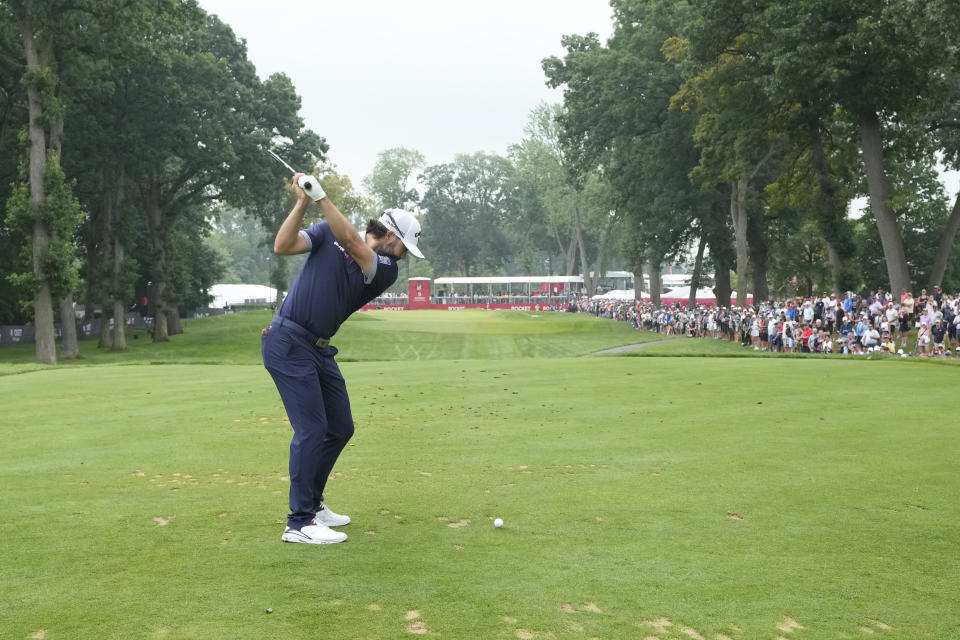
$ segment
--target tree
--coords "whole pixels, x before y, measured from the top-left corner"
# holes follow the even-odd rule
[[[941,107],[958,55],[951,42],[960,20],[951,2],[936,0],[919,4],[906,0],[877,3],[866,0],[838,3],[827,0],[776,1],[758,4],[744,0],[726,0],[722,2],[699,2],[700,18],[689,33],[693,49],[702,61],[705,55],[721,62],[734,58],[751,61],[751,77],[771,103],[771,114],[780,112],[796,131],[806,127],[812,163],[821,180],[820,223],[832,243],[835,237],[831,230],[840,230],[839,238],[849,247],[849,233],[836,224],[825,224],[843,217],[843,207],[837,205],[837,190],[832,184],[830,165],[818,149],[818,138],[838,116],[855,125],[872,211],[882,243],[890,287],[897,290],[910,287],[910,271],[906,260],[900,228],[889,207],[889,177],[885,157],[890,132],[923,119],[924,114]]]
[[[496,272],[509,256],[508,242],[503,231],[505,221],[511,217],[516,207],[516,181],[514,169],[508,159],[498,155],[479,152],[471,155],[463,154],[455,157],[454,162],[428,167],[422,176],[427,190],[420,206],[429,225],[429,233],[423,236],[424,253],[430,257],[435,269],[441,273],[455,271],[464,276],[475,275],[479,272]]]
[[[250,216],[240,209],[223,205],[216,212],[210,235],[205,239],[205,243],[219,258],[224,268],[221,282],[235,284],[254,284],[267,285],[270,281],[271,258],[272,250],[268,251],[268,247],[272,247],[273,238],[269,236],[259,219]]]
[[[22,39],[8,3],[0,3],[0,205],[7,202],[12,192],[11,185],[21,180],[21,159],[26,157],[27,143],[21,142],[17,135],[27,124],[27,100],[21,80],[24,72]],[[27,324],[30,315],[21,303],[22,296],[17,288],[6,275],[31,270],[32,259],[28,251],[25,256],[21,249],[27,246],[27,240],[22,231],[9,225],[5,215],[0,215],[0,274],[5,274],[0,279],[0,324]],[[25,297],[32,300],[33,292],[27,291]]]
[[[552,238],[558,255],[563,257],[564,275],[572,275],[578,268],[584,275],[586,290],[593,295],[610,247],[611,232],[618,220],[609,187],[595,170],[579,181],[573,179],[576,170],[566,161],[559,122],[564,110],[558,105],[541,104],[531,113],[524,140],[510,148],[510,153],[518,174],[518,197],[530,196],[524,207],[519,207],[512,228],[521,227],[512,236],[520,239],[519,246],[541,247]]]
[[[363,180],[363,184],[375,201],[381,211],[388,208],[398,208],[414,211],[421,199],[414,182],[419,172],[425,165],[425,158],[419,151],[398,147],[385,150],[378,155],[378,159],[371,174]]]
[[[8,205],[8,216],[22,221],[26,215],[32,222],[28,231],[31,239],[32,271],[19,280],[32,290],[37,362],[56,365],[53,303],[57,301],[64,333],[63,351],[66,358],[78,355],[72,297],[77,278],[72,235],[80,219],[79,207],[60,167],[63,140],[65,107],[59,73],[57,50],[70,42],[63,34],[74,34],[78,13],[89,12],[89,3],[58,0],[13,0],[10,5],[22,39],[25,68],[23,79],[27,94],[29,151],[28,172],[29,198],[25,200],[26,191],[15,191]]]
[[[701,190],[691,184],[688,176],[700,157],[691,140],[696,119],[686,112],[670,110],[670,100],[683,82],[683,65],[663,53],[664,44],[690,17],[689,3],[640,0],[617,0],[613,2],[615,22],[614,33],[605,48],[594,34],[564,37],[565,58],[547,58],[542,65],[552,87],[564,86],[564,111],[560,117],[563,147],[576,183],[593,170],[612,187],[614,208],[623,222],[622,245],[631,268],[638,272],[647,267],[651,276],[651,296],[658,301],[660,264],[687,245],[692,230],[707,227],[692,222],[712,215],[716,190]]]
[[[266,158],[264,148],[277,146],[291,163],[310,167],[326,151],[326,144],[303,127],[298,115],[299,101],[287,79],[276,75],[261,84],[251,63],[247,60],[245,47],[227,26],[193,6],[179,5],[171,18],[177,29],[161,35],[166,39],[156,49],[157,59],[137,76],[145,90],[166,98],[152,101],[136,112],[136,130],[151,142],[151,153],[140,158],[135,170],[150,239],[150,259],[153,296],[158,309],[153,329],[154,341],[168,340],[168,322],[177,322],[177,302],[169,285],[169,252],[176,249],[167,236],[180,214],[200,204],[215,202],[241,203],[255,211],[270,231],[277,229],[281,213],[276,210],[285,181],[280,166]]]

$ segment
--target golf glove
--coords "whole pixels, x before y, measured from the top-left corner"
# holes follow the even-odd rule
[[[316,202],[327,196],[315,177],[307,175],[299,177],[298,183],[301,189]]]

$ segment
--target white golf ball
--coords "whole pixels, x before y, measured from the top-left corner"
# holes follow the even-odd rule
[[[494,521],[494,526],[500,529],[503,525],[503,520],[500,518],[496,518]]]

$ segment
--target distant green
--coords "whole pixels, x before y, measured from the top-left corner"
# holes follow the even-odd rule
[[[957,420],[952,419],[957,368],[890,359],[578,357],[639,339],[663,339],[586,315],[509,312],[382,312],[354,317],[337,337],[352,398],[357,431],[327,489],[330,506],[353,516],[347,543],[325,547],[283,544],[289,428],[278,396],[258,358],[259,330],[270,316],[252,313],[193,321],[166,346],[137,339],[124,355],[88,353],[80,364],[40,369],[6,348],[0,389],[5,405],[0,422],[0,540],[0,638],[284,639],[289,638],[610,638],[707,639],[960,638],[960,521]]]

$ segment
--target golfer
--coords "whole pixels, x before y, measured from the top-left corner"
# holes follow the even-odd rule
[[[310,253],[268,328],[262,332],[262,358],[277,387],[294,432],[290,446],[289,463],[290,488],[289,495],[290,510],[282,541],[315,544],[339,543],[348,536],[330,528],[349,524],[350,517],[334,513],[324,505],[324,487],[340,453],[355,432],[345,383],[334,357],[338,350],[328,343],[348,316],[391,286],[398,277],[397,261],[409,254],[424,257],[417,247],[421,228],[412,213],[390,208],[377,220],[369,220],[365,235],[361,235],[315,183],[310,188],[311,196],[297,185],[302,174],[296,174],[292,181],[299,198],[277,233],[273,250],[280,255]],[[300,229],[311,198],[319,204],[326,221]]]

